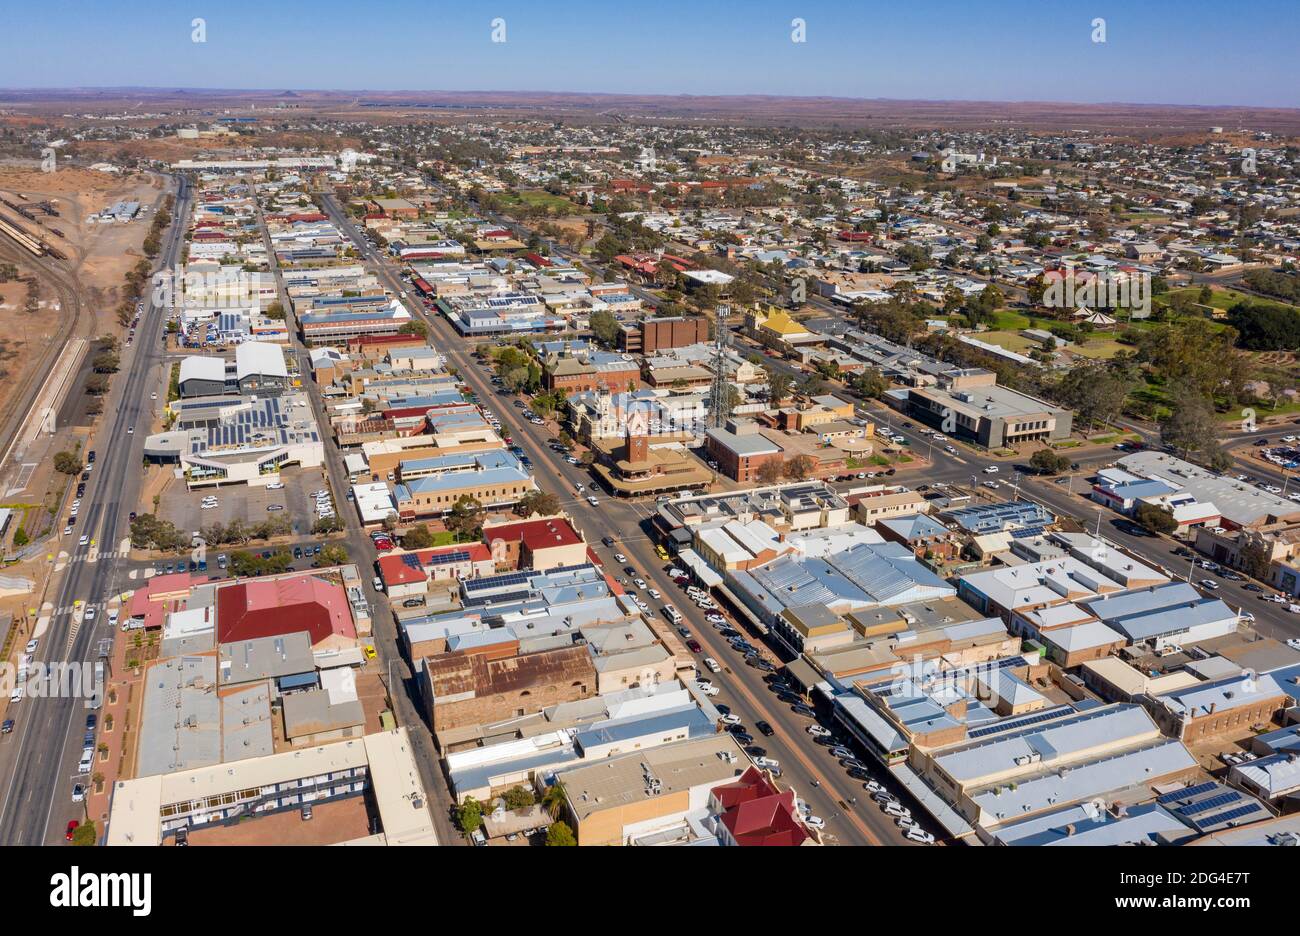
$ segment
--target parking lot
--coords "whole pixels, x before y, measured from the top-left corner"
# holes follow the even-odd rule
[[[310,535],[317,518],[314,491],[329,488],[322,470],[291,467],[281,474],[282,489],[272,490],[240,484],[223,487],[208,487],[186,490],[183,480],[172,480],[162,494],[158,510],[161,519],[172,521],[182,532],[197,531],[218,523],[227,525],[238,519],[251,525],[277,515],[285,517],[292,522],[292,535],[296,538]],[[207,497],[216,497],[216,507],[204,509],[201,505]],[[283,510],[267,510],[277,504]]]

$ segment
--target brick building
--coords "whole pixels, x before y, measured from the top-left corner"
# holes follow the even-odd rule
[[[578,643],[542,650],[504,654],[512,648],[506,644],[492,645],[492,652],[452,651],[424,659],[420,680],[426,711],[435,736],[452,729],[478,724],[489,724],[538,712],[556,704],[589,698],[596,694],[597,674],[586,644]],[[513,641],[513,649],[518,651],[518,643]]]
[[[620,350],[636,353],[649,353],[663,349],[688,346],[709,341],[709,323],[704,317],[672,317],[648,318],[623,325],[618,335]]]

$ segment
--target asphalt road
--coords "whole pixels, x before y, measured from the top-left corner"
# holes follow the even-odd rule
[[[136,342],[121,355],[126,369],[113,380],[103,422],[96,438],[97,460],[89,478],[76,532],[56,543],[73,554],[64,571],[56,575],[47,593],[55,610],[35,656],[41,662],[96,661],[98,640],[110,636],[104,613],[98,615],[94,626],[83,626],[71,609],[77,600],[100,605],[117,591],[119,567],[125,562],[115,555],[97,556],[97,548],[116,553],[127,534],[127,516],[138,500],[142,475],[140,471],[144,433],[128,435],[127,427],[148,425],[148,394],[160,375],[164,310],[147,295]],[[71,787],[75,778],[88,706],[82,698],[27,698],[10,710],[18,726],[0,747],[0,778],[4,791],[0,814],[0,841],[9,846],[62,842],[67,821],[85,819],[83,805],[71,803]],[[188,182],[178,179],[173,221],[158,265],[169,269],[179,262],[190,196]],[[76,546],[78,536],[86,534],[92,539],[87,546]]]

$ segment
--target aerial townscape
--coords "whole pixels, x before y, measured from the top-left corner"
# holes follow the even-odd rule
[[[949,94],[684,93],[636,65],[640,92],[520,90],[370,91],[372,71],[281,86],[219,34],[222,17],[182,12],[174,59],[158,26],[162,77],[145,83],[128,70],[35,79],[0,69],[0,355],[0,844],[74,846],[334,845],[524,846],[1281,846],[1300,842],[1300,100],[1160,100],[1178,81],[1131,81],[1133,104],[1034,104],[1032,82],[995,104]],[[479,87],[529,33],[483,13],[463,86]],[[307,19],[272,45],[329,57],[335,41]],[[1100,48],[1091,11],[1073,10],[1082,56]],[[374,32],[350,55],[382,60],[388,37]],[[423,83],[453,85],[454,68],[440,65]],[[776,13],[776,43],[801,27]],[[191,44],[205,59],[184,79]]]

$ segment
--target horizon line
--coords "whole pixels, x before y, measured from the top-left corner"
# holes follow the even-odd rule
[[[276,87],[249,88],[172,85],[68,85],[64,86],[0,86],[0,93],[113,92],[129,92],[222,94],[423,95],[499,95],[516,96],[543,95],[556,97],[661,98],[691,100],[733,100],[754,99],[797,102],[833,101],[868,104],[873,103],[887,104],[1054,105],[1080,107],[1125,107],[1157,109],[1256,110],[1300,112],[1300,105],[1181,103],[1127,101],[1077,101],[1050,99],[932,98],[861,97],[840,95],[782,94],[755,92],[726,92],[708,93],[686,92],[572,91],[508,89],[414,89]]]

